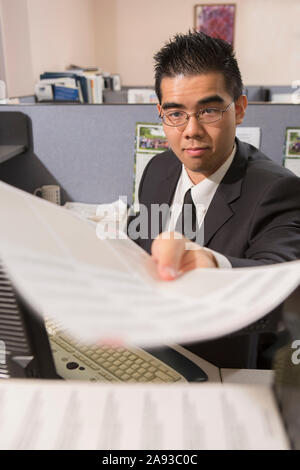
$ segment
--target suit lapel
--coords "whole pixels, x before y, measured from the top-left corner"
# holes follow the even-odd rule
[[[152,199],[152,203],[160,205],[166,204],[170,207],[172,202],[178,181],[182,170],[182,166],[179,160],[174,156],[174,160],[170,166],[168,170],[167,175],[161,181],[159,185],[159,189]],[[168,218],[160,218],[159,227],[159,233],[164,232]]]
[[[210,240],[215,234],[234,214],[231,205],[233,201],[240,197],[241,189],[243,180],[247,166],[248,154],[243,143],[236,139],[237,148],[235,156],[231,165],[225,176],[219,186],[210,205],[204,220],[204,245],[207,246]],[[150,204],[166,204],[171,205],[172,201],[181,172],[182,168],[182,164],[174,154],[170,161],[168,171],[166,176],[162,178],[155,193],[151,198]],[[160,233],[165,229],[160,223]]]
[[[174,160],[170,166],[168,170],[167,175],[160,181],[159,188],[157,192],[154,196],[150,202],[158,204],[166,204],[171,205],[171,204],[176,188],[182,169],[182,165],[174,154]]]
[[[212,200],[204,220],[204,245],[207,246],[211,239],[215,234],[234,214],[231,204],[233,201],[240,197],[243,179],[244,177],[247,165],[247,155],[242,143],[236,139],[237,147],[236,153],[232,163],[229,169],[220,184]]]

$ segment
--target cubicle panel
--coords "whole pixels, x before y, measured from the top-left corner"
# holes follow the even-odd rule
[[[286,104],[270,104],[249,104],[246,113],[242,126],[243,127],[260,127],[261,131],[261,139],[260,150],[279,164],[282,165],[283,161],[286,129],[288,127],[300,127],[300,105]]]
[[[159,122],[156,106],[151,104],[111,105],[36,104],[30,105],[0,106],[0,111],[19,111],[27,115],[30,119],[32,130],[32,148],[21,158],[17,157],[0,165],[0,179],[31,192],[37,187],[47,184],[59,184],[62,188],[62,201],[78,201],[90,203],[105,203],[117,200],[120,195],[125,195],[131,204],[133,189],[135,132],[136,122]],[[300,106],[279,104],[249,104],[243,126],[261,127],[261,150],[278,163],[282,164],[283,151],[286,127],[300,126]]]
[[[137,121],[158,122],[156,107],[152,105],[37,105],[4,107],[8,110],[19,110],[28,115],[31,121],[33,140],[33,148],[31,154],[22,160],[12,160],[0,168],[0,178],[32,193],[36,187],[46,184],[59,184],[63,190],[63,201],[78,201],[90,203],[102,203],[111,202],[123,195],[128,196],[128,202],[132,203],[134,162],[135,126]]]
[[[30,95],[26,96],[22,96],[18,98],[20,104],[32,104],[36,103],[36,99],[34,95]]]

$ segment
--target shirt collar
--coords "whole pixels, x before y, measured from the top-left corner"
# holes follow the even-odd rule
[[[234,144],[233,150],[229,156],[221,166],[212,174],[207,178],[203,179],[201,182],[196,185],[192,182],[183,164],[182,167],[182,183],[184,194],[188,189],[193,188],[191,193],[195,204],[201,200],[202,204],[208,205],[210,201],[212,196],[228,170],[232,162],[236,152],[236,144]]]

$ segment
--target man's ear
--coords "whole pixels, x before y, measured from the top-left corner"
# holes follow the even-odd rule
[[[242,123],[248,103],[247,97],[245,95],[241,95],[235,102],[235,107],[236,125],[237,125]]]
[[[158,108],[159,117],[161,114],[161,110],[162,108],[160,104],[157,104],[157,110]]]

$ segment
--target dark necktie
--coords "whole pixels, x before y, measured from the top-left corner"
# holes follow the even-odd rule
[[[191,188],[186,192],[183,203],[182,210],[177,220],[176,224],[175,231],[182,233],[186,238],[192,241],[196,240],[197,220],[196,209],[195,205],[191,196]]]

